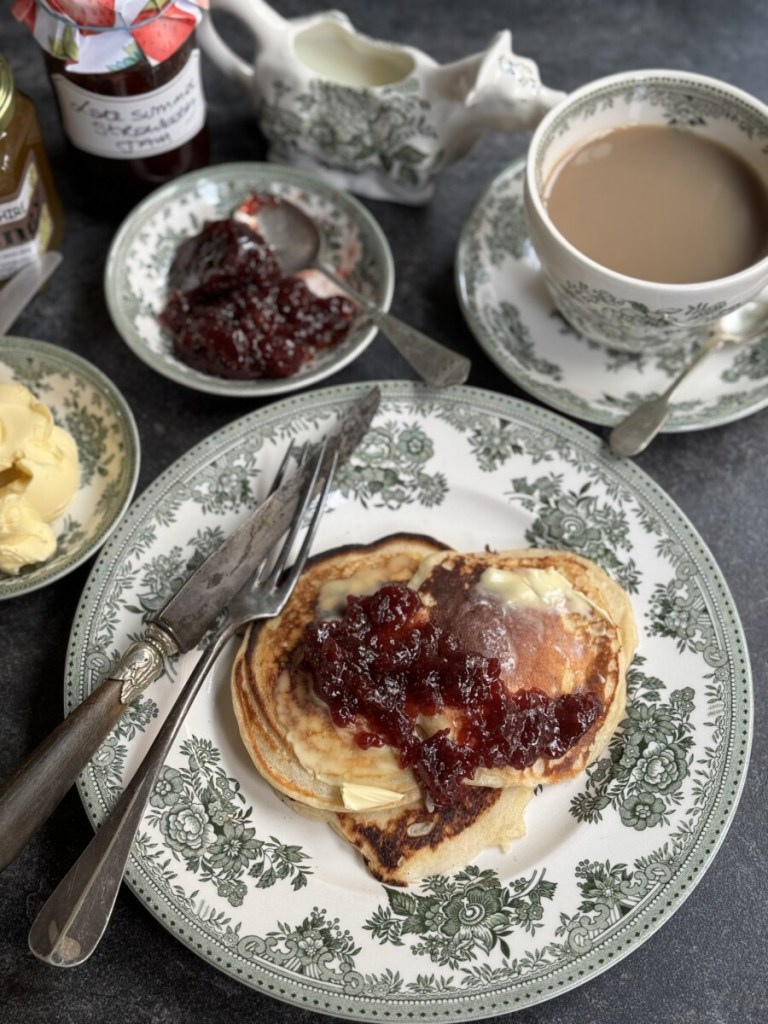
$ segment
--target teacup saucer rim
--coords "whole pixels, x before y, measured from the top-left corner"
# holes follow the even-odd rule
[[[505,167],[484,190],[463,226],[456,249],[455,282],[462,313],[477,342],[497,367],[514,383],[549,406],[574,418],[601,426],[611,426],[620,421],[637,402],[662,392],[687,359],[684,352],[657,354],[654,358],[668,361],[664,372],[643,360],[593,344],[576,333],[557,312],[547,294],[523,221],[522,204],[523,182],[526,159],[525,154]],[[723,385],[722,374],[733,367],[738,354],[763,343],[763,339],[746,345],[721,349],[712,355],[682,387],[663,432],[683,432],[723,425],[756,413],[768,405],[768,356],[765,375],[751,381],[752,388],[730,391]],[[488,231],[490,207],[502,202],[515,204],[511,224],[516,229],[519,251],[505,253],[503,273],[493,265],[483,240]],[[489,325],[478,305],[481,291],[488,311],[497,318],[511,312],[519,319],[515,341],[519,351],[522,337],[529,355],[541,365],[539,374],[528,370],[510,344],[511,336],[503,337]],[[632,361],[639,363],[638,370],[619,393],[584,391],[584,379],[616,385],[618,377],[611,376],[610,361],[622,365],[622,374],[626,374]],[[579,343],[579,360],[566,360],[558,339],[570,336]],[[547,366],[560,380],[544,379]],[[524,285],[530,286],[537,279],[534,292],[525,293]],[[472,272],[472,260],[477,260],[480,272]],[[504,293],[499,293],[498,278],[503,281]]]

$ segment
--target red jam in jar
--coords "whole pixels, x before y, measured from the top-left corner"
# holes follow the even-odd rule
[[[124,69],[95,74],[71,72],[63,59],[44,53],[46,68],[53,83],[70,152],[69,156],[81,196],[86,195],[91,206],[121,214],[153,189],[182,174],[209,164],[210,144],[199,64],[201,59],[192,34],[171,56],[155,66],[145,58]]]
[[[206,123],[207,111],[202,82],[200,53],[195,44],[195,30],[208,0],[161,0],[143,5],[125,0],[14,0],[11,13],[28,27],[43,49],[45,65],[53,86],[73,168],[76,199],[99,213],[121,215],[155,187],[209,162],[209,141]]]
[[[560,758],[584,736],[602,711],[600,700],[590,693],[573,692],[552,698],[536,688],[511,692],[500,677],[500,661],[463,649],[451,631],[428,622],[418,594],[403,584],[389,584],[367,597],[349,597],[342,621],[314,621],[305,630],[301,666],[312,674],[315,691],[328,705],[335,725],[355,730],[356,741],[362,749],[386,744],[398,749],[401,767],[411,766],[423,791],[437,807],[455,802],[464,780],[472,777],[478,768],[527,768],[539,758]],[[452,737],[446,728],[424,737],[418,725],[421,716],[431,717],[445,710],[458,722]]]

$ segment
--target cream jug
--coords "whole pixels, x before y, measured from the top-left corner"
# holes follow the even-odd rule
[[[418,205],[428,202],[434,189],[434,176],[442,167],[465,154],[486,130],[511,132],[533,128],[565,94],[542,86],[536,63],[512,53],[510,31],[499,31],[486,51],[443,66],[416,48],[373,40],[357,32],[345,14],[336,10],[285,20],[263,0],[212,0],[212,9],[226,11],[237,17],[255,38],[258,48],[252,64],[235,54],[217,32],[209,15],[198,28],[199,43],[211,59],[250,94],[263,133],[270,142],[269,159],[313,170],[337,186],[368,197]]]

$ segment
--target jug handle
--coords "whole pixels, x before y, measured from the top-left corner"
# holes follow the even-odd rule
[[[269,44],[270,39],[278,35],[282,36],[287,27],[284,19],[262,0],[213,0],[212,9],[224,11],[231,14],[244,24],[251,32],[260,48]],[[213,23],[211,9],[204,16],[197,29],[197,37],[202,48],[210,59],[227,75],[249,92],[255,76],[253,62],[249,63],[233,51],[229,45],[221,38]]]

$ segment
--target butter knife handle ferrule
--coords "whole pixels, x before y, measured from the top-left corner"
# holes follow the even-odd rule
[[[110,674],[110,679],[119,680],[122,684],[120,696],[121,703],[125,705],[130,704],[148,685],[156,680],[163,671],[166,657],[177,652],[177,647],[166,631],[155,623],[149,623],[141,639],[132,643],[125,651],[114,670]]]

